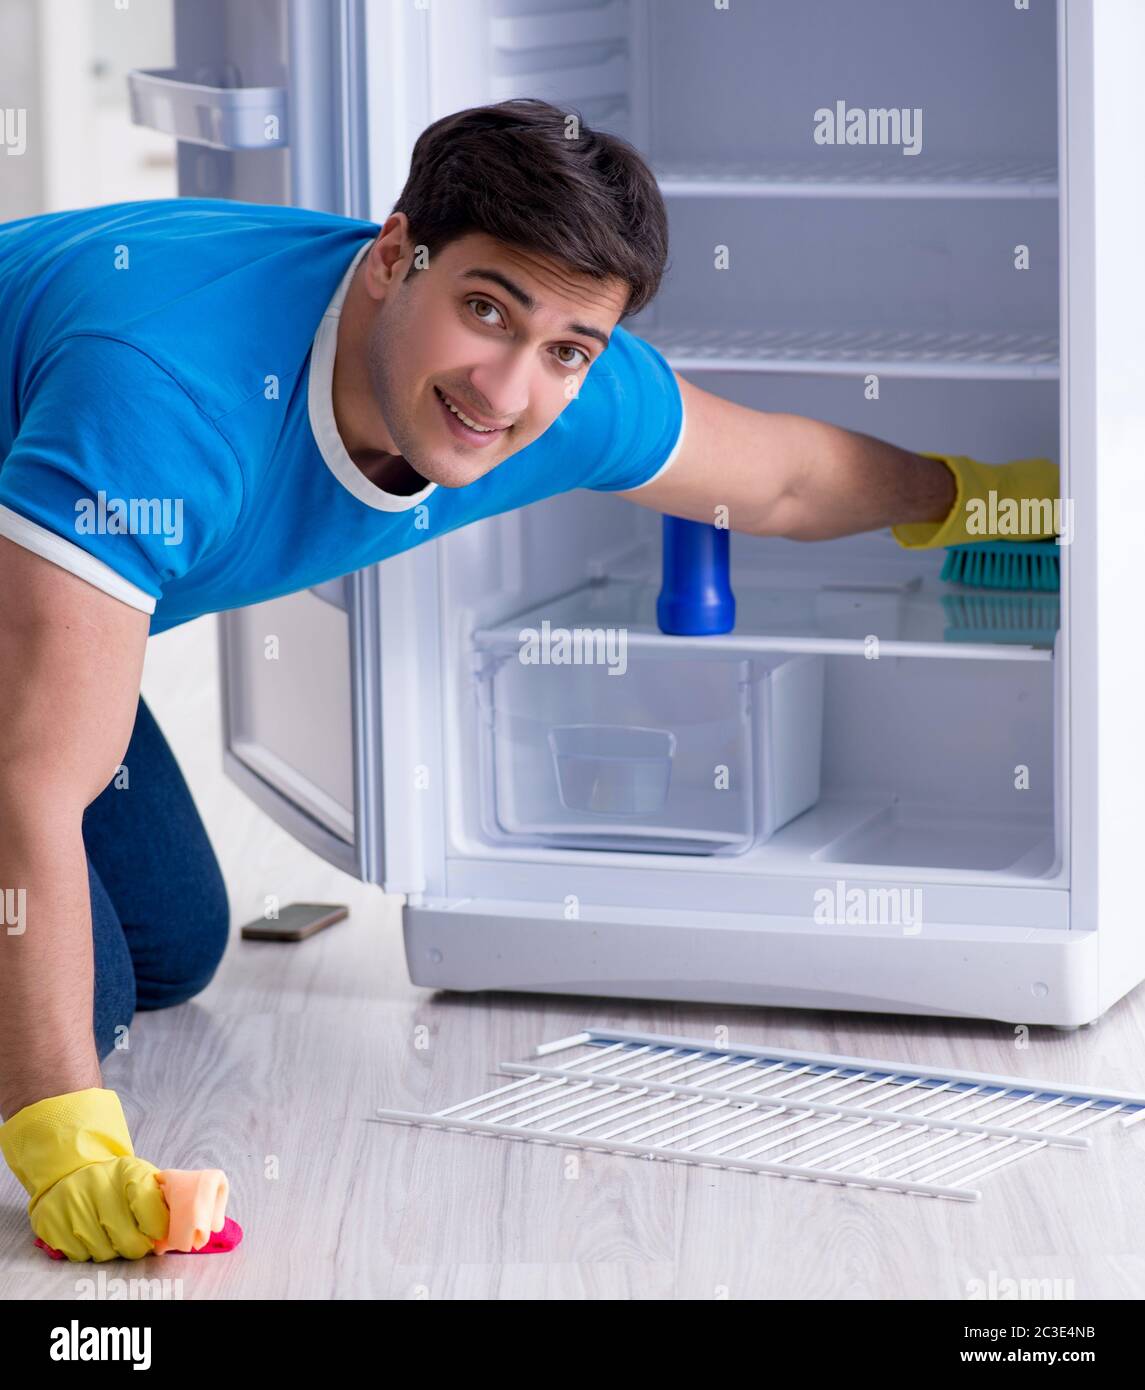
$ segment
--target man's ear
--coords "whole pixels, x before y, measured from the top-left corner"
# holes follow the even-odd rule
[[[412,262],[414,249],[410,240],[408,217],[403,213],[391,213],[365,257],[365,281],[367,290],[373,299],[382,299],[390,288],[404,279]]]

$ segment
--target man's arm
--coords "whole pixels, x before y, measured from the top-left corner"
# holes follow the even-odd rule
[[[616,494],[670,515],[711,522],[718,506],[726,506],[729,528],[756,535],[777,535],[799,540],[822,540],[906,522],[942,521],[957,499],[954,476],[941,461],[925,458],[871,437],[800,416],[752,410],[697,387],[676,374],[684,404],[685,427],[680,452],[660,478],[641,487]]]
[[[110,781],[127,748],[135,721],[149,616],[8,539],[0,536],[0,905],[0,1064],[0,1117],[8,1119],[18,1110],[44,1098],[102,1085],[93,1035],[93,941],[82,813]]]

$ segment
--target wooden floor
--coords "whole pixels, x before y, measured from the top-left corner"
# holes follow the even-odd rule
[[[376,1105],[434,1110],[500,1083],[489,1075],[498,1059],[526,1059],[533,1044],[592,1024],[711,1037],[725,1025],[733,1042],[768,1043],[1130,1088],[1141,1086],[1143,1003],[1127,1000],[1093,1028],[1069,1034],[1035,1032],[1022,1051],[1004,1026],[714,1007],[599,1003],[564,997],[429,995],[408,985],[396,915],[386,925],[359,917],[296,946],[234,941],[221,973],[197,1001],[136,1018],[129,1051],[108,1061],[103,1080],[122,1094],[138,1152],[165,1166],[220,1166],[233,1184],[230,1212],[246,1229],[245,1243],[231,1255],[152,1258],[102,1265],[108,1276],[181,1279],[183,1298],[413,1298],[462,1299],[964,1298],[973,1280],[1051,1278],[1076,1297],[1137,1298],[1145,1296],[1145,1128],[1095,1130],[1093,1152],[1041,1154],[985,1179],[981,1203],[968,1204],[587,1153],[571,1178],[567,1150],[495,1138],[387,1125],[371,1118]],[[32,1245],[18,1186],[6,1171],[0,1181],[0,1298],[76,1297],[77,1279],[91,1278],[95,1267],[53,1263]]]
[[[1145,1091],[1145,988],[1115,1007],[1094,1027],[1069,1034],[1035,1029],[1023,1050],[1009,1027],[984,1023],[549,997],[432,995],[408,985],[397,902],[330,869],[275,828],[220,773],[213,620],[200,620],[150,641],[143,689],[186,774],[220,857],[232,899],[234,938],[220,972],[202,996],[175,1009],[136,1015],[129,1049],[106,1062],[103,1082],[121,1093],[138,1153],[163,1167],[223,1167],[232,1185],[230,1212],[245,1228],[246,1241],[232,1254],[79,1265],[53,1262],[33,1246],[21,1187],[0,1164],[0,1299],[78,1297],[93,1276],[168,1279],[182,1298],[867,1299],[965,1299],[976,1281],[1047,1279],[1077,1298],[1145,1298],[1145,1127],[1095,1126],[1092,1151],[1044,1153],[986,1178],[980,1203],[970,1204],[589,1153],[570,1167],[569,1150],[502,1139],[388,1125],[372,1117],[377,1105],[432,1111],[491,1088],[498,1060],[526,1060],[533,1046],[595,1024],[716,1039],[721,1027],[732,1043],[769,1044]],[[241,942],[237,925],[258,915],[266,891],[289,900],[348,901],[351,919],[294,946]]]

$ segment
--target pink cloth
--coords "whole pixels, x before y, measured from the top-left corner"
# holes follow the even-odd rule
[[[213,1233],[205,1246],[195,1251],[168,1251],[169,1254],[202,1254],[228,1252],[237,1246],[243,1239],[243,1232],[239,1224],[230,1217],[225,1217],[222,1230]],[[52,1259],[61,1260],[67,1258],[63,1253],[54,1249],[37,1237],[34,1242],[36,1246],[46,1251]]]

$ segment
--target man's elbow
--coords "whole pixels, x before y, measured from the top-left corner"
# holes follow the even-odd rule
[[[834,538],[837,533],[824,525],[822,520],[795,492],[784,492],[738,524],[733,516],[731,529],[759,537],[772,537],[803,541],[814,541]]]

